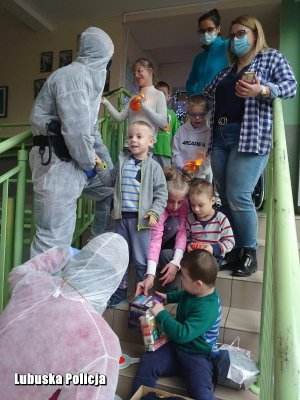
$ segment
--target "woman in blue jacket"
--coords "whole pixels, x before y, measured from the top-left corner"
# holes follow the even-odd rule
[[[189,96],[195,94],[201,93],[206,86],[210,84],[220,70],[228,66],[227,50],[228,40],[224,40],[219,36],[220,30],[220,22],[221,18],[217,9],[213,9],[201,16],[198,20],[198,25],[199,29],[198,31],[200,43],[202,44],[203,50],[195,57],[189,77],[186,83],[186,89]]]

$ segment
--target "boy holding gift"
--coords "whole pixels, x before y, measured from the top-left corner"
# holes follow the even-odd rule
[[[166,311],[161,303],[157,302],[149,311],[157,318],[162,330],[169,336],[170,341],[154,352],[146,352],[142,357],[133,385],[133,393],[142,385],[154,387],[159,376],[167,376],[182,375],[186,382],[187,390],[190,396],[196,400],[213,400],[213,362],[221,320],[221,308],[220,299],[215,287],[215,283],[218,271],[217,263],[213,255],[204,250],[195,250],[183,256],[181,264],[183,291],[179,292],[157,293],[169,303],[178,303],[176,320]]]

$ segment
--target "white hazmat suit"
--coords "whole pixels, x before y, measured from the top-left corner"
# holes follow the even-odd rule
[[[77,59],[69,65],[59,69],[49,76],[42,88],[33,106],[30,119],[34,136],[47,136],[46,126],[53,119],[61,124],[61,131],[72,160],[68,162],[60,160],[53,152],[50,164],[41,166],[40,146],[34,146],[30,153],[30,162],[34,192],[34,213],[36,229],[36,234],[31,245],[31,257],[57,245],[65,244],[70,246],[76,222],[76,201],[85,189],[85,193],[96,200],[102,200],[112,194],[112,188],[103,188],[97,176],[88,180],[85,172],[93,169],[95,165],[95,152],[112,167],[111,160],[106,147],[103,144],[98,128],[98,115],[100,103],[107,72],[106,67],[114,52],[114,46],[109,36],[99,28],[90,27],[81,34],[79,51]],[[48,159],[49,147],[45,148],[44,161]],[[100,234],[101,227],[96,227],[93,231]],[[101,217],[96,216],[96,220],[101,224]],[[101,212],[101,207],[95,209]],[[103,206],[108,208],[104,201]]]
[[[121,354],[119,340],[101,315],[111,294],[116,290],[126,270],[128,261],[128,249],[126,241],[119,235],[114,233],[105,233],[93,239],[74,257],[70,256],[70,246],[58,246],[38,255],[22,265],[13,269],[9,276],[11,299],[0,317],[0,364],[1,400],[48,400],[58,389],[62,389],[58,400],[113,400],[118,379],[119,367],[119,358]],[[78,377],[80,373],[92,375],[103,374],[107,378],[106,385],[74,385],[64,386],[67,372]],[[28,374],[47,376],[52,373],[55,377],[63,376],[63,383],[49,385],[20,385],[14,383],[23,381]]]

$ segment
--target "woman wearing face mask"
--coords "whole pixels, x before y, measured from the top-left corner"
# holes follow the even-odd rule
[[[220,30],[220,16],[217,9],[213,9],[201,16],[198,20],[198,31],[200,43],[202,44],[203,50],[195,57],[189,77],[186,83],[186,89],[189,96],[195,94],[201,93],[206,86],[211,83],[219,71],[228,66],[227,48],[228,44],[228,40],[224,40],[219,36]]]
[[[129,126],[136,121],[144,121],[150,124],[153,128],[156,136],[159,128],[164,129],[167,125],[168,122],[167,117],[167,107],[164,94],[153,86],[154,68],[151,62],[148,59],[140,58],[135,61],[133,68],[136,83],[139,87],[141,96],[140,103],[140,108],[133,110],[130,106],[129,102],[121,112],[117,111],[109,101],[104,97],[102,98],[102,102],[114,119],[119,123],[123,122],[127,117]]]
[[[233,275],[242,277],[249,276],[257,270],[256,250],[257,246],[257,216],[251,196],[255,186],[267,163],[271,146],[272,114],[272,99],[277,98],[291,98],[295,96],[297,83],[291,67],[285,57],[278,51],[267,47],[261,23],[253,16],[240,16],[231,23],[229,39],[229,58],[232,65],[219,73],[211,84],[204,90],[204,94],[212,103],[212,112],[211,121],[213,133],[212,154],[211,161],[215,184],[221,199],[224,213],[228,216],[235,234],[236,248],[229,253],[226,269],[233,269]],[[253,71],[254,75],[247,83],[244,73]]]

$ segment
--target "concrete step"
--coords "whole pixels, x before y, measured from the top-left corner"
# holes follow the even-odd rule
[[[133,379],[136,373],[137,368],[137,364],[134,364],[129,367],[120,371],[118,385],[116,393],[124,400],[129,400],[132,394],[131,390]],[[222,386],[217,385],[215,395],[217,400],[258,400],[258,397],[249,391],[238,391]],[[171,378],[159,378],[157,382],[156,388],[162,390],[172,393],[184,396],[188,396],[186,390],[183,380],[177,377],[173,377]],[[122,352],[132,357],[140,357],[144,350],[142,345],[125,341],[121,341]]]
[[[260,311],[261,309],[261,304],[263,281],[263,271],[258,270],[253,276],[243,278],[239,277],[234,277],[231,275],[231,271],[219,271],[217,279],[216,286],[221,298],[223,306],[237,308],[243,308],[247,310]]]

